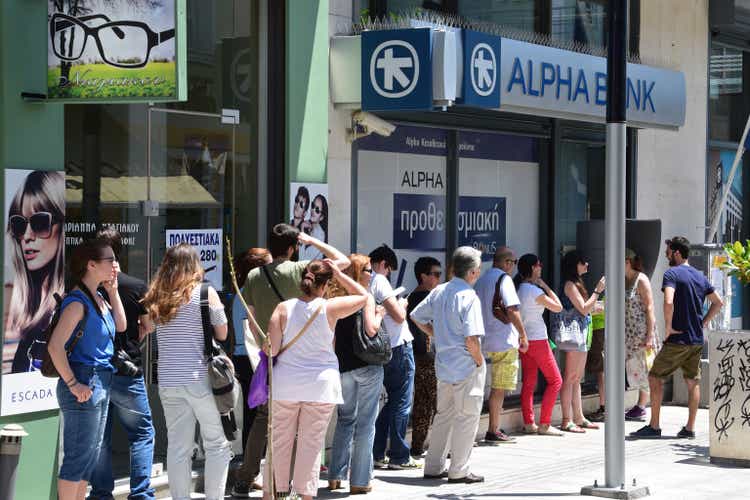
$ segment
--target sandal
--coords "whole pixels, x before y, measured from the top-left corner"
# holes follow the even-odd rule
[[[588,419],[584,418],[581,423],[575,425],[583,429],[591,429],[596,430],[600,429],[599,425],[595,424],[588,420]]]
[[[529,424],[525,424],[523,430],[524,434],[537,434],[538,430],[539,429],[537,425],[533,423]]]
[[[585,430],[571,421],[570,421],[565,425],[560,427],[560,430],[563,431],[573,433],[585,433]]]

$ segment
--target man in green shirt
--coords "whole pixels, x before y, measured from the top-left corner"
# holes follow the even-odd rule
[[[295,261],[299,244],[315,247],[342,270],[350,265],[349,259],[337,249],[287,224],[278,224],[272,229],[269,240],[269,250],[274,261],[270,264],[251,270],[242,291],[243,296],[255,317],[261,329],[266,332],[271,315],[278,304],[283,301],[298,297],[302,294],[299,287],[304,269],[310,261]],[[260,462],[267,444],[267,435],[268,409],[266,404],[258,407],[246,444],[243,463],[237,474],[237,480],[232,491],[233,496],[241,498],[249,498],[251,489],[259,489],[258,485],[253,483],[260,471]]]

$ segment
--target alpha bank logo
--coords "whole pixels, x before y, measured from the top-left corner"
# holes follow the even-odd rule
[[[470,60],[471,82],[474,92],[480,96],[485,97],[491,95],[495,88],[497,80],[497,63],[494,51],[487,43],[477,43],[473,49],[471,55]]]
[[[372,87],[377,94],[386,98],[395,99],[407,96],[415,89],[419,80],[420,67],[418,54],[414,46],[403,40],[389,40],[381,43],[373,51],[370,61],[370,79]]]

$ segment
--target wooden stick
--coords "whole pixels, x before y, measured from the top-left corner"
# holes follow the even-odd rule
[[[271,499],[275,499],[275,475],[273,469],[273,431],[272,408],[272,398],[273,360],[272,355],[268,355],[268,400],[267,404],[268,420],[267,428],[266,465],[270,472],[268,476],[270,478],[269,491]],[[235,271],[230,239],[227,235],[226,240],[226,245],[231,281],[236,294],[239,298],[247,314],[251,331],[261,349],[268,340],[268,334],[263,332],[256,320],[243,296],[239,287]]]

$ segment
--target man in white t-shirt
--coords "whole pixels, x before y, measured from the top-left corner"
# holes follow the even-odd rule
[[[406,312],[407,300],[396,296],[388,278],[390,273],[397,270],[398,262],[395,253],[385,244],[370,252],[370,263],[373,273],[369,290],[376,302],[384,306],[386,313],[383,324],[390,338],[393,355],[391,361],[384,366],[384,379],[383,383],[387,393],[387,403],[382,409],[376,421],[376,433],[373,448],[375,466],[397,470],[418,468],[422,466],[410,456],[410,447],[406,440],[406,433],[412,406],[415,365],[412,344],[413,337],[406,322]],[[390,437],[390,446],[386,457],[386,446]]]
[[[491,391],[489,403],[490,418],[488,430],[484,441],[492,443],[504,443],[516,441],[500,428],[500,417],[502,413],[505,391],[512,391],[516,389],[518,372],[518,351],[525,352],[528,348],[528,340],[519,311],[519,300],[511,274],[518,260],[511,248],[501,246],[496,252],[493,259],[493,266],[483,274],[474,286],[476,292],[480,299],[485,332],[483,351],[491,363]],[[500,284],[499,292],[511,323],[505,324],[493,316],[493,300],[498,280]]]

